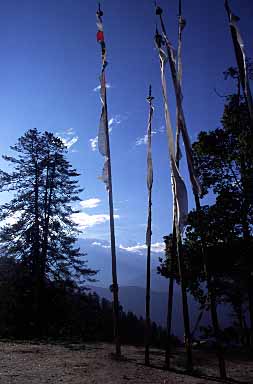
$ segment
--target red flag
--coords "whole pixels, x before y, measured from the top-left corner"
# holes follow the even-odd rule
[[[104,35],[103,31],[98,31],[97,34],[97,42],[103,42],[104,40]]]

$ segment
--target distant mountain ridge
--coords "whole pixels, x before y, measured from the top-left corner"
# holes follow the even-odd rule
[[[107,242],[95,239],[79,239],[78,241],[81,251],[88,254],[84,257],[88,262],[88,267],[98,270],[98,274],[96,276],[97,282],[94,284],[105,288],[110,286],[112,282],[111,267],[111,254],[110,247]],[[121,286],[136,286],[145,288],[146,284],[146,259],[145,250],[141,253],[135,253],[116,247],[117,257],[117,264],[118,284]],[[162,255],[162,253],[152,253],[151,262],[152,273],[151,286],[154,291],[166,292],[168,288],[168,280],[157,274],[156,269],[159,263],[158,257]]]
[[[119,299],[124,311],[131,311],[137,315],[145,318],[146,272],[146,258],[144,254],[130,252],[123,249],[117,248],[117,262],[119,293]],[[112,301],[112,294],[109,289],[112,282],[111,269],[111,257],[110,248],[107,242],[94,239],[79,239],[79,245],[82,252],[87,253],[85,257],[88,262],[88,266],[99,271],[95,283],[88,283],[88,288],[100,296]],[[158,258],[162,254],[152,254],[152,261],[151,288],[151,319],[161,326],[166,326],[168,291],[169,280],[157,274],[156,269],[158,262]],[[173,315],[172,326],[172,333],[182,339],[184,334],[182,310],[181,290],[179,285],[175,284],[174,293]],[[194,328],[199,312],[199,305],[190,294],[188,296],[189,311],[191,322],[191,329]],[[220,309],[222,323],[228,325],[228,320],[227,318],[228,310],[223,305]],[[200,325],[205,325],[210,324],[210,313],[205,312]]]
[[[131,311],[139,317],[141,316],[145,319],[145,299],[146,291],[143,287],[127,286],[122,286],[119,290],[119,294],[120,304],[122,305],[125,312]],[[151,319],[159,325],[166,327],[168,293],[164,292],[159,292],[151,291]],[[180,338],[183,338],[184,330],[182,311],[180,286],[175,286],[172,325],[172,333]],[[190,296],[188,296],[188,300],[191,323],[191,329],[193,329],[199,313],[197,302]],[[97,293],[101,298],[103,297],[111,301],[112,299],[112,295],[109,289],[100,287],[92,286],[90,290]],[[201,325],[209,323],[209,318],[208,313],[205,313]]]

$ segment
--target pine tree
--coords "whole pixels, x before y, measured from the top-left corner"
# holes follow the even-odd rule
[[[71,279],[82,282],[96,273],[86,267],[86,263],[82,258],[79,248],[75,246],[78,233],[77,225],[71,220],[71,215],[75,212],[72,204],[79,200],[78,194],[82,191],[79,187],[77,178],[79,175],[66,158],[66,148],[61,140],[48,132],[40,133],[34,128],[25,133],[11,149],[15,152],[16,156],[2,156],[14,168],[10,173],[0,170],[0,192],[9,191],[10,201],[1,205],[0,220],[4,223],[0,229],[0,240],[1,252],[3,256],[11,256],[22,262],[25,267],[29,270],[34,283],[35,305],[42,304],[43,291],[47,281],[54,280],[65,281]]]

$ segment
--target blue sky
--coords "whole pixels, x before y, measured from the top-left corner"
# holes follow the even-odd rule
[[[83,237],[105,240],[109,238],[107,193],[103,184],[97,178],[101,173],[103,159],[94,147],[97,134],[101,105],[97,88],[101,65],[100,48],[96,41],[96,0],[10,0],[0,4],[0,127],[1,131],[0,154],[8,154],[9,148],[26,130],[35,127],[54,132],[72,144],[69,150],[69,160],[81,172],[80,183],[84,190],[82,194],[82,212],[78,219],[83,223]],[[155,110],[153,125],[153,130],[157,132],[153,137],[154,186],[153,191],[153,243],[161,243],[164,235],[170,232],[172,208],[167,138],[164,132],[164,117],[161,91],[159,63],[153,40],[156,20],[152,1],[136,0],[121,1],[105,0],[101,2],[104,12],[104,25],[108,56],[107,80],[110,86],[108,90],[108,109],[112,127],[111,144],[116,236],[118,245],[129,247],[144,243],[147,211],[146,168],[146,147],[142,139],[146,132],[148,109],[146,99],[149,83],[153,86]],[[223,0],[202,1],[192,0],[183,2],[183,12],[187,22],[183,37],[183,80],[184,108],[190,137],[194,140],[200,130],[218,128],[224,101],[215,94],[214,87],[222,94],[231,90],[231,85],[223,79],[222,73],[228,66],[236,65]],[[252,46],[252,28],[253,7],[252,0],[231,0],[231,9],[242,18],[239,24],[248,56],[253,57]],[[177,40],[177,0],[169,1],[161,0],[160,4],[163,8],[169,38],[176,47]],[[174,123],[175,106],[169,71],[167,71],[169,102]],[[186,167],[183,161],[182,172],[187,181]],[[5,167],[4,162],[0,159],[0,167]],[[189,196],[191,207],[193,199]]]

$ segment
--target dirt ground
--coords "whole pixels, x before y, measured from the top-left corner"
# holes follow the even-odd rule
[[[198,378],[183,374],[163,370],[164,355],[163,351],[152,349],[151,354],[152,367],[144,367],[143,362],[144,349],[130,346],[122,346],[122,352],[126,359],[122,361],[115,361],[110,355],[114,350],[113,345],[100,343],[94,344],[41,344],[0,342],[0,384],[73,384],[124,384],[128,383],[137,384],[179,384],[187,383],[208,384],[220,382],[217,377],[217,363],[213,355],[195,351],[194,355],[197,372],[203,376]],[[228,375],[234,383],[253,383],[253,362],[229,357],[227,364]],[[184,353],[180,350],[172,354],[172,366],[177,369],[182,369],[184,364]]]

